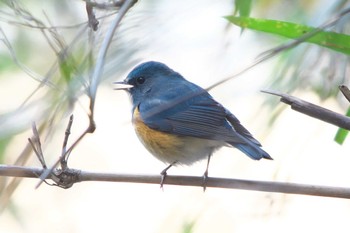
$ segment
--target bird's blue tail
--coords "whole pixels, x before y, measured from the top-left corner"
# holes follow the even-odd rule
[[[273,158],[266,152],[258,146],[251,143],[246,143],[248,144],[233,144],[234,148],[235,147],[244,153],[251,158],[255,160],[259,160],[263,158],[271,160],[273,160]]]

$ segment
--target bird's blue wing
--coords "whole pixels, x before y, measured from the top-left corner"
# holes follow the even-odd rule
[[[190,136],[221,141],[230,143],[246,143],[247,139],[252,141],[255,145],[260,145],[258,141],[254,139],[250,133],[240,124],[237,118],[220,104],[213,99],[208,93],[205,92],[198,95],[187,98],[184,94],[170,101],[158,100],[157,104],[153,104],[153,107],[143,108],[142,104],[139,106],[141,115],[145,124],[154,129],[182,136]]]

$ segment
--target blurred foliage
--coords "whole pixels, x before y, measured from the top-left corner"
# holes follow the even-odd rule
[[[196,221],[191,221],[189,222],[185,222],[182,228],[182,232],[185,233],[190,233],[194,232],[194,228],[196,223]]]
[[[297,90],[310,90],[314,92],[323,100],[330,98],[338,98],[341,105],[344,105],[344,99],[338,88],[340,84],[349,85],[349,64],[350,42],[349,29],[350,31],[349,1],[341,0],[328,2],[310,1],[279,1],[267,0],[253,2],[252,11],[257,14],[261,14],[262,18],[228,16],[227,19],[232,23],[240,27],[252,29],[263,32],[267,32],[280,38],[281,36],[292,39],[315,44],[315,46],[306,43],[302,43],[297,46],[292,48],[288,47],[279,51],[276,49],[276,54],[279,53],[276,65],[271,76],[271,89],[277,90],[283,92],[292,93]],[[335,139],[338,143],[342,143],[345,139],[347,134],[347,130],[339,129]],[[330,22],[335,19],[338,19],[335,24],[331,24],[324,28],[318,28]],[[281,111],[277,110],[273,115],[274,120]],[[275,15],[271,13],[273,10],[284,13]],[[271,19],[273,17],[283,18],[281,20]],[[276,42],[276,38],[271,38],[271,41]],[[274,49],[268,52],[274,53]],[[240,2],[236,0],[236,5]],[[309,33],[310,37],[305,36]],[[262,37],[260,34],[256,37]],[[275,43],[274,47],[278,47]],[[286,43],[285,40],[281,43]]]
[[[320,46],[314,46],[303,43],[291,50],[284,51],[279,54],[277,64],[272,74],[271,79],[272,84],[271,88],[286,92],[292,92],[298,89],[309,89],[315,92],[323,99],[334,97],[339,93],[338,88],[339,84],[349,84],[347,77],[349,71],[348,56],[350,44],[349,43],[350,16],[346,13],[336,24],[326,30],[323,30],[314,37],[310,38],[306,41],[315,43],[345,53],[346,55],[336,53],[330,50],[325,49]],[[308,32],[318,28],[305,25],[314,25],[318,26],[332,19],[348,6],[348,1],[336,1],[328,2],[308,1],[271,1],[266,0],[253,2],[253,8],[257,14],[261,14],[263,19],[230,16],[229,20],[244,28],[250,28],[270,33],[280,38],[281,35],[290,38],[296,39]],[[283,17],[283,20],[270,20],[271,17]],[[284,13],[282,14],[269,14],[273,10]],[[292,19],[297,22],[289,23],[285,23],[286,19]],[[276,38],[269,37],[269,40],[276,44]],[[267,38],[260,35],[255,35],[258,37]]]
[[[238,15],[237,14],[242,17],[248,17],[250,15],[252,4],[252,0],[235,0],[235,10],[234,15]]]
[[[322,30],[318,30],[318,28],[311,27],[304,25],[281,21],[276,20],[262,19],[243,17],[227,16],[226,18],[232,23],[243,28],[253,29],[258,31],[267,32],[278,36],[282,36],[293,39],[298,39],[304,35],[308,33],[312,34],[313,32],[317,33],[302,41],[316,44],[348,55],[350,54],[350,37],[349,35],[331,32],[329,32]]]
[[[4,163],[5,157],[5,151],[7,147],[7,146],[11,140],[11,137],[7,137],[7,138],[0,139],[0,164],[3,163]],[[1,191],[1,187],[0,189]]]
[[[10,112],[0,113],[0,125],[3,129],[0,133],[0,137],[6,138],[29,128],[31,124],[30,119],[36,119],[38,125],[47,125],[47,136],[62,119],[68,116],[72,111],[76,103],[81,96],[88,96],[89,81],[94,68],[94,63],[104,35],[108,28],[111,17],[118,12],[118,8],[102,9],[95,9],[95,13],[100,21],[99,30],[93,34],[88,25],[88,20],[85,10],[84,1],[62,1],[58,2],[36,1],[25,2],[14,0],[2,1],[0,12],[0,26],[1,32],[0,39],[6,50],[0,50],[0,73],[12,68],[25,73],[37,82],[37,86],[27,98],[23,100],[22,104]],[[117,73],[132,60],[132,55],[138,48],[127,49],[122,40],[117,45],[111,46],[105,67],[105,74],[101,80],[105,79],[112,73]],[[9,125],[8,118],[22,117],[28,120],[16,125],[16,130],[8,129]],[[40,111],[35,110],[39,105]]]
[[[349,132],[349,131],[342,128],[339,128],[337,132],[334,140],[339,144],[343,144]],[[350,106],[347,111],[346,116],[350,117]]]
[[[98,32],[93,32],[88,26],[88,19],[84,1],[32,1],[4,0],[0,4],[0,74],[10,71],[16,73],[24,74],[28,76],[15,77],[20,85],[21,78],[31,78],[33,85],[19,89],[31,93],[18,104],[13,104],[0,112],[0,164],[5,162],[5,153],[13,137],[31,127],[32,121],[36,122],[43,140],[50,141],[56,129],[67,122],[65,118],[73,111],[76,105],[84,109],[85,113],[90,107],[76,104],[81,97],[89,98],[90,77],[94,70],[95,61],[110,20],[119,10],[115,7],[104,9],[95,9],[94,13],[100,22]],[[100,80],[105,80],[109,74],[120,72],[121,67],[125,67],[132,59],[132,55],[138,48],[127,49],[121,38],[119,42],[110,48],[105,67],[105,73]],[[20,180],[0,177],[0,212],[7,206],[11,196],[19,184]],[[32,154],[32,147],[24,141],[22,146],[24,150],[18,155],[12,155],[16,165],[25,165]],[[9,80],[13,73],[0,78]],[[126,29],[120,29],[121,33]],[[13,94],[17,96],[14,90]]]
[[[13,61],[10,56],[9,56],[5,54],[1,54],[0,52],[0,74],[4,73],[5,72],[15,68],[15,64],[14,66]],[[0,78],[2,77],[1,75]],[[5,77],[4,75],[3,77]]]

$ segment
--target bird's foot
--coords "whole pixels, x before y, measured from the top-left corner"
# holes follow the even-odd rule
[[[165,179],[167,175],[167,169],[164,169],[160,174],[161,176],[160,187],[163,191],[163,186]]]
[[[206,190],[208,178],[208,170],[206,170],[203,175],[203,184],[202,182],[203,192],[207,191]]]
[[[163,186],[165,179],[167,175],[167,170],[171,168],[173,165],[177,163],[177,161],[174,162],[168,165],[165,169],[161,171],[160,175],[161,175],[160,187],[163,191]]]

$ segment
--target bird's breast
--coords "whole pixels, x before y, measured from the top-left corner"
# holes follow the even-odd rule
[[[213,146],[211,140],[207,140],[198,138],[174,135],[175,134],[168,133],[153,129],[146,125],[143,120],[139,111],[139,107],[136,107],[133,113],[133,125],[136,133],[138,137],[148,151],[152,154],[158,159],[165,163],[172,163],[176,161],[180,164],[191,164],[199,160],[206,158],[213,150],[217,145]]]
[[[175,161],[174,156],[179,153],[183,144],[181,138],[175,135],[155,130],[146,125],[143,120],[139,111],[138,107],[136,107],[133,113],[133,125],[136,133],[138,137],[145,147],[156,157],[160,160],[166,163],[171,163]]]

